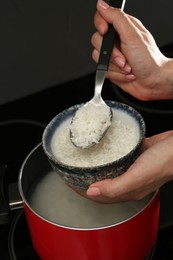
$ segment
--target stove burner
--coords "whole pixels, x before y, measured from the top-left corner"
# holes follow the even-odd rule
[[[9,173],[5,175],[7,183],[14,182],[18,179],[19,170],[24,160],[28,154],[34,146],[41,142],[42,134],[45,126],[42,122],[32,120],[24,119],[13,119],[9,120],[0,122],[0,145],[1,143],[0,149],[1,153],[0,160],[0,164],[7,165],[7,171]]]
[[[10,259],[13,260],[38,260],[40,259],[36,253],[32,245],[30,238],[28,227],[26,220],[25,215],[23,210],[20,210],[15,216],[12,222],[12,224],[10,228],[8,243],[9,249]]]

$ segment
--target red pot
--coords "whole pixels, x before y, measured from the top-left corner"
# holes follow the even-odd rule
[[[47,219],[31,208],[29,201],[29,197],[34,183],[47,173],[53,171],[46,158],[41,145],[38,145],[28,156],[25,160],[20,171],[19,182],[19,190],[24,204],[24,208],[30,232],[33,245],[40,258],[44,260],[117,260],[142,260],[146,258],[156,241],[158,228],[159,212],[159,193],[152,194],[140,202],[131,202],[134,208],[140,206],[138,211],[125,219],[118,221],[116,220],[116,216],[112,216],[113,220],[111,224],[97,227],[83,228],[82,227],[78,228],[71,226],[59,224]],[[79,222],[82,217],[79,210],[78,214]],[[122,209],[123,209],[125,203],[121,203]],[[59,208],[60,212],[65,209]],[[116,207],[115,203],[112,207]],[[97,202],[94,206],[97,207]]]

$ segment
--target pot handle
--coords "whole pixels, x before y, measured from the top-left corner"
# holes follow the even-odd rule
[[[17,182],[15,183],[9,183],[7,189],[4,180],[5,173],[7,172],[7,166],[5,165],[0,165],[0,224],[5,224],[10,222],[11,218],[11,211],[14,210],[23,208],[23,203],[20,196]]]
[[[4,224],[9,223],[9,222],[11,218],[11,211],[9,206],[7,202],[6,196],[4,195],[6,195],[4,189],[4,176],[7,169],[7,166],[5,165],[0,165],[0,224]]]

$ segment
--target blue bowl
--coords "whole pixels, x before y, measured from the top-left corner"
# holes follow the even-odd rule
[[[56,158],[52,150],[52,139],[54,135],[57,130],[67,119],[71,119],[77,110],[82,104],[75,105],[63,111],[53,118],[50,122],[46,127],[43,133],[42,139],[42,143],[43,149],[52,167],[64,180],[69,185],[81,190],[86,190],[89,186],[91,184],[95,182],[109,178],[114,178],[124,173],[138,157],[143,151],[144,147],[144,142],[146,130],[145,123],[141,115],[134,109],[128,105],[119,102],[111,101],[106,101],[107,104],[113,109],[124,112],[134,119],[136,123],[139,130],[139,138],[137,143],[133,149],[124,156],[114,161],[109,162],[104,164],[90,167],[79,167],[63,163]],[[80,149],[79,147],[75,149]]]

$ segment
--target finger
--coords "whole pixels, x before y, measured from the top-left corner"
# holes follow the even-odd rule
[[[122,69],[110,61],[109,66],[109,70],[112,70],[115,74],[117,72],[125,74]],[[100,54],[97,49],[94,49],[92,53],[92,57],[95,62],[98,63],[99,58],[99,54]]]
[[[120,71],[124,73],[125,74],[130,74],[132,70],[131,66],[127,63],[126,59],[119,49],[115,47],[114,47],[112,55],[110,59],[109,70],[110,68],[113,72],[116,68],[112,66],[111,67],[111,63],[116,65],[116,67],[121,69]],[[93,35],[92,42],[92,43],[95,48],[93,51],[92,56],[92,57],[96,63],[98,63],[100,47],[101,47],[101,42],[102,38],[99,36],[94,37]]]
[[[129,17],[128,15],[127,15],[122,11],[120,9],[111,7],[107,4],[105,6],[105,2],[101,0],[98,0],[97,5],[97,9],[100,15],[104,19],[109,23],[112,24],[120,36],[121,41],[126,42],[131,40],[129,39],[134,39],[132,38],[137,36],[136,31],[138,31],[138,27],[137,29],[135,22],[134,24]],[[129,36],[130,34],[130,38]]]
[[[139,163],[134,163],[132,167],[130,167],[128,171],[122,175],[113,179],[108,179],[95,183],[91,185],[90,186],[86,193],[88,197],[95,201],[107,203],[113,203],[125,201],[130,200],[139,200],[144,198],[144,197],[152,192],[156,191],[161,185],[160,181],[153,183],[150,175],[150,171],[151,170],[146,168],[148,167],[142,167],[142,164],[139,159]],[[146,175],[146,171],[149,174]],[[145,173],[144,171],[145,168]]]
[[[108,78],[112,81],[116,83],[120,83],[120,81],[122,85],[122,82],[130,82],[134,80],[135,78],[135,76],[131,73],[127,74],[126,67],[126,65],[124,68],[120,68],[113,63],[111,61],[109,64],[109,69],[106,76]],[[92,57],[95,62],[98,63],[99,55],[99,53],[95,48],[92,53]]]
[[[92,35],[91,39],[91,43],[94,48],[97,49],[98,52],[100,52],[102,41],[103,37],[99,34],[101,33],[96,32]]]
[[[170,131],[163,132],[155,135],[148,138],[146,138],[145,143],[145,149],[147,149],[157,143],[164,140],[169,137],[172,137],[173,135],[173,130],[168,130]]]
[[[132,200],[138,200],[144,198],[149,191],[144,191],[138,190],[134,188],[134,190],[127,191],[125,186],[123,191],[118,191],[118,186],[119,188],[118,182],[119,182],[117,178],[120,178],[118,177],[114,179],[107,179],[100,182],[94,184],[90,186],[86,193],[87,198],[88,198],[101,203],[114,203]],[[116,189],[116,193],[115,190],[112,189]]]
[[[98,30],[101,35],[103,35],[107,32],[108,28],[108,24],[98,12],[96,12],[94,18],[94,24],[96,29]]]
[[[125,57],[119,49],[115,46],[114,46],[110,60],[120,67],[120,68],[124,68],[126,64],[126,59]],[[94,48],[99,52],[100,52],[102,42],[103,38],[98,32],[97,32],[92,35],[91,42]],[[127,67],[126,65],[125,71],[127,71]],[[129,69],[128,67],[128,71],[129,73]]]
[[[163,168],[161,161],[162,153],[155,153],[156,149],[160,146],[160,149],[165,149],[165,145],[157,146],[157,148],[152,147],[152,148],[145,151],[136,160],[124,174],[115,178],[110,180],[106,180],[95,183],[90,186],[91,187],[89,188],[96,187],[100,190],[100,194],[104,195],[111,198],[120,196],[124,193],[133,193],[134,190],[144,190],[148,187],[150,188],[151,184],[153,181],[151,177],[151,176],[155,176],[156,179],[161,177],[158,174],[158,170],[160,170],[164,173],[164,170],[162,171],[162,166]],[[156,159],[158,160],[153,164],[153,160],[157,160]],[[88,196],[89,194],[89,189],[87,192]],[[165,159],[165,163],[166,161],[168,159]]]
[[[109,70],[110,70],[116,73],[117,72],[121,72],[122,74],[122,70],[121,66],[117,66],[116,64],[111,61],[109,63]],[[99,54],[100,54],[98,50],[96,49],[95,48],[92,52],[92,57],[95,62],[98,63],[99,58]]]
[[[122,65],[123,61],[121,57],[117,56],[119,57],[117,57],[114,59],[114,63],[118,65],[122,70],[125,74],[130,74],[132,70],[131,66],[126,62],[125,63],[123,67]]]
[[[135,80],[136,78],[134,74],[130,73],[131,74],[126,74],[123,72],[116,72],[113,70],[109,69],[109,71],[107,73],[107,78],[109,78],[112,82],[121,87],[121,89],[122,89],[127,92],[128,91],[128,87],[129,89],[130,87],[129,92],[131,89],[131,87],[129,86],[129,83]],[[128,85],[126,85],[127,83]]]
[[[131,66],[128,64],[125,57],[119,49],[115,46],[114,46],[110,60],[111,62],[116,64],[119,68],[121,68],[124,73],[129,74],[132,70]],[[95,33],[94,33],[91,39],[91,42],[94,48],[99,52],[101,48],[102,40],[103,39],[101,35],[97,32]],[[97,63],[98,61],[98,56],[99,54],[97,53]],[[94,59],[95,60],[96,62],[96,59]]]
[[[97,49],[98,52],[100,52],[101,47],[103,39],[103,35],[102,37],[99,32],[95,32],[92,36],[91,39],[91,43],[95,49]],[[122,67],[124,67],[126,60],[124,56],[119,49],[118,49],[115,45],[112,51],[112,55],[111,56],[112,60],[117,57],[122,57],[123,61],[122,64],[119,65]]]
[[[118,66],[115,62],[115,60],[112,61],[114,62],[110,61],[109,66],[108,72],[111,71],[111,72],[116,73],[118,72],[124,75],[130,75],[131,73],[131,68],[127,62],[124,66],[125,67],[121,67],[121,63],[120,65],[118,61],[117,64],[118,62]],[[118,57],[117,56],[117,60],[122,58]],[[115,74],[114,75],[115,77]]]

